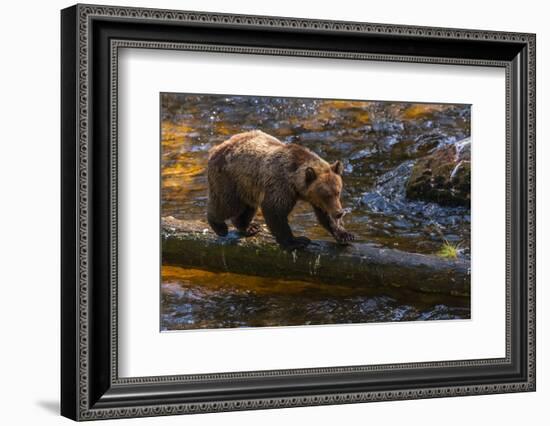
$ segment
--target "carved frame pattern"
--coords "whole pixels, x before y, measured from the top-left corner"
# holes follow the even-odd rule
[[[165,10],[78,5],[76,10],[78,23],[77,70],[77,196],[77,313],[77,403],[76,418],[80,420],[167,415],[176,414],[333,404],[374,401],[411,399],[526,391],[535,390],[535,38],[534,34],[347,22]],[[527,261],[528,278],[527,287],[527,381],[475,386],[456,386],[371,392],[331,393],[323,395],[245,399],[198,403],[170,403],[140,407],[94,408],[90,402],[89,375],[90,338],[89,333],[89,225],[90,207],[89,180],[90,176],[89,139],[90,86],[89,81],[90,21],[97,17],[136,20],[143,22],[165,21],[245,26],[267,28],[289,28],[320,31],[391,35],[395,34],[437,39],[503,41],[525,44],[527,48],[527,176],[527,228],[528,232]],[[510,324],[512,320],[509,307],[510,297],[510,207],[507,214],[506,358],[446,362],[386,365],[357,367],[330,367],[319,369],[285,370],[189,376],[170,376],[135,378],[117,378],[117,304],[116,281],[117,234],[116,207],[112,210],[111,269],[111,337],[112,341],[111,380],[113,384],[144,384],[233,378],[335,373],[349,371],[365,371],[443,366],[503,364],[510,361]],[[506,71],[507,95],[507,126],[510,114],[511,69],[509,62],[450,58],[424,57],[286,49],[175,43],[134,40],[111,40],[111,121],[116,124],[118,48],[144,48],[213,51],[244,54],[291,55],[351,59],[458,64],[505,67]],[[116,146],[117,134],[116,125],[111,125],[111,157],[113,166],[111,170],[111,203],[116,206],[117,196]],[[510,145],[511,129],[507,127],[507,207],[511,206],[510,164],[512,160]]]

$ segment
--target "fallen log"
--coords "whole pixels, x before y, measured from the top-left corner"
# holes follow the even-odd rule
[[[448,259],[433,255],[426,255],[385,248],[375,244],[357,243],[345,246],[327,241],[315,241],[303,250],[285,251],[278,246],[269,232],[264,229],[254,237],[242,238],[235,232],[231,232],[225,237],[219,237],[213,233],[206,223],[201,221],[181,221],[169,216],[161,220],[162,234],[162,261],[167,264],[224,272],[299,280],[316,281],[374,288],[381,287],[402,288],[426,292],[465,296],[470,294],[470,261],[463,259]]]

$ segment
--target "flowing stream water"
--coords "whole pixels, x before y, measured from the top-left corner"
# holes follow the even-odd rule
[[[466,207],[446,207],[433,203],[406,199],[405,187],[415,161],[426,156],[436,148],[456,143],[470,136],[470,107],[466,105],[348,101],[284,98],[204,95],[162,94],[161,99],[161,135],[162,215],[185,220],[204,220],[207,197],[206,166],[209,149],[234,134],[258,128],[286,143],[296,143],[307,147],[328,161],[342,160],[345,169],[342,202],[347,211],[345,226],[362,242],[371,242],[409,252],[436,254],[446,240],[458,248],[458,256],[470,258],[470,209]],[[341,286],[272,279],[177,268],[165,264],[161,288],[161,329],[166,330],[180,329],[341,323],[470,318],[469,299],[405,293],[391,294]],[[321,240],[333,240],[318,224],[310,206],[299,202],[289,220],[295,234]]]

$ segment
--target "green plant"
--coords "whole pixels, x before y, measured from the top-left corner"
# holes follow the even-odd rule
[[[441,257],[451,259],[456,259],[458,256],[461,246],[460,248],[461,243],[454,244],[449,242],[444,236],[440,228],[436,223],[432,222],[433,228],[439,235],[443,241],[443,245],[436,254]]]
[[[445,258],[457,258],[460,247],[459,243],[455,245],[445,240],[442,247],[440,249],[437,253],[438,256]]]

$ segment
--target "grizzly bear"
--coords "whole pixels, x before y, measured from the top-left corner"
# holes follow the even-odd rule
[[[307,237],[294,237],[288,222],[288,216],[299,199],[310,203],[320,224],[340,243],[347,243],[354,240],[354,235],[345,230],[342,223],[344,212],[340,200],[343,166],[340,160],[330,164],[306,148],[295,144],[285,144],[274,137],[258,130],[237,134],[210,150],[208,164],[208,195],[207,218],[210,225],[217,235],[224,236],[229,232],[225,221],[229,218],[242,236],[254,236],[260,229],[259,225],[251,222],[260,206],[266,223],[278,243],[285,249],[302,249],[311,242]]]

